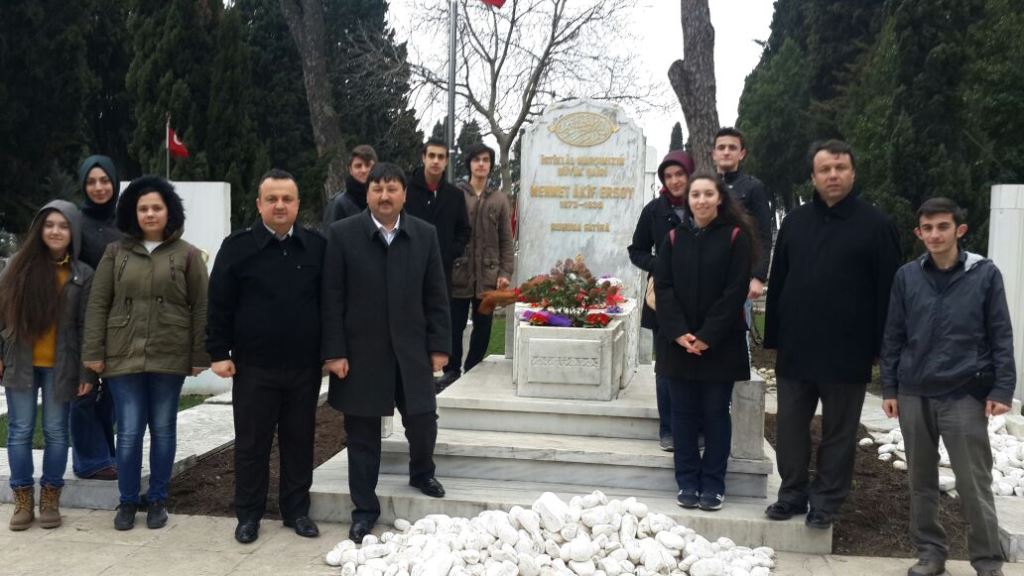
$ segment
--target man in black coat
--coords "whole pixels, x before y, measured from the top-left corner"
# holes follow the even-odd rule
[[[251,543],[258,538],[259,523],[265,511],[269,476],[269,460],[276,427],[279,444],[281,465],[279,505],[285,526],[293,527],[299,536],[317,537],[318,526],[308,517],[313,468],[315,419],[321,381],[320,336],[320,299],[326,239],[318,233],[296,224],[299,205],[298,187],[292,175],[280,170],[270,170],[260,181],[257,206],[262,220],[225,238],[219,251],[210,277],[206,348],[212,359],[212,370],[220,377],[232,378],[236,478],[235,507],[238,520],[235,536],[240,543]]]
[[[763,183],[757,178],[742,171],[741,163],[747,154],[743,134],[734,127],[723,127],[716,134],[712,156],[716,169],[730,194],[755,222],[760,256],[754,267],[747,296],[748,300],[746,311],[748,326],[751,322],[749,301],[763,295],[768,276],[772,242],[773,222],[774,218],[769,195]]]
[[[380,514],[380,504],[375,493],[381,458],[380,417],[391,416],[396,406],[401,413],[410,454],[410,485],[433,497],[444,497],[444,489],[434,476],[433,451],[437,434],[437,416],[432,374],[447,364],[451,349],[451,330],[448,294],[437,235],[430,224],[403,211],[406,198],[404,173],[391,163],[379,163],[370,171],[366,213],[330,225],[323,286],[323,357],[331,378],[328,402],[344,414],[349,466],[349,485],[354,506],[350,538],[358,543],[369,533]]]
[[[777,350],[776,371],[778,377],[777,452],[779,473],[783,477],[777,501],[765,511],[772,520],[785,520],[810,508],[805,521],[809,527],[828,529],[850,489],[856,448],[856,434],[872,365],[879,357],[891,285],[901,259],[896,229],[887,216],[852,193],[856,173],[852,149],[845,143],[831,139],[811,146],[812,182],[817,191],[812,201],[790,212],[783,223],[777,238],[766,308],[764,347]],[[810,439],[809,426],[820,399],[822,406],[822,437],[814,482],[809,481]]]
[[[430,137],[424,145],[422,152],[422,167],[415,170],[409,181],[406,208],[407,213],[433,224],[436,229],[445,275],[450,294],[453,261],[462,256],[471,238],[471,231],[464,193],[446,180],[445,173],[448,161],[448,150],[445,141]],[[451,366],[444,366],[445,375],[436,382],[439,391],[458,378],[461,370],[454,361]],[[457,309],[449,302],[450,309]]]
[[[378,159],[376,152],[372,147],[366,144],[362,144],[354,147],[351,152],[349,161],[346,168],[347,174],[344,190],[332,197],[324,207],[322,229],[326,232],[331,223],[359,213],[366,209],[366,199],[367,179],[370,171]]]

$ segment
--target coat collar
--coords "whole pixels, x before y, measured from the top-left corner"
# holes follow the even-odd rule
[[[369,239],[373,239],[380,236],[380,232],[368,208],[362,213],[359,216],[363,230]],[[415,239],[417,235],[411,224],[413,218],[403,209],[400,215],[399,226],[396,239],[404,234],[410,237],[410,239]]]
[[[257,218],[250,228],[257,243],[258,249],[263,250],[269,244],[271,240],[276,240],[276,238],[268,229],[261,219]],[[303,248],[307,243],[308,239],[306,235],[310,234],[297,222],[293,224],[292,233],[289,237],[296,240]]]
[[[856,191],[851,191],[845,198],[830,208],[816,191],[813,196],[812,202],[815,208],[822,214],[837,217],[841,219],[846,219],[850,217],[856,209],[859,195]]]

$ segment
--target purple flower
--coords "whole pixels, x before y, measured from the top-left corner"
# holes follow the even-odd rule
[[[616,304],[606,309],[606,313],[611,314],[619,314],[623,312],[622,308],[618,305]]]
[[[567,317],[561,315],[555,314],[550,314],[548,318],[550,325],[560,327],[571,327],[573,323],[571,319]]]

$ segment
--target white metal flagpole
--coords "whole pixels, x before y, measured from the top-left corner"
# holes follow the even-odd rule
[[[454,183],[455,177],[454,161],[450,156],[455,150],[455,80],[456,70],[455,66],[456,56],[457,4],[457,0],[450,0],[450,7],[449,63],[447,133],[447,137],[449,153],[449,158],[447,174],[449,183]]]

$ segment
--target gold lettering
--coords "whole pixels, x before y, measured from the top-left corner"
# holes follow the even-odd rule
[[[551,232],[581,232],[581,224],[577,223],[551,223]]]
[[[633,189],[630,187],[623,187],[601,186],[599,192],[599,197],[603,199],[627,199],[632,197],[633,193]]]
[[[530,194],[531,197],[540,198],[568,198],[570,189],[568,186],[551,186],[535,185],[531,187]]]
[[[607,223],[589,223],[584,225],[583,232],[591,232],[606,233],[610,232],[610,225]]]

